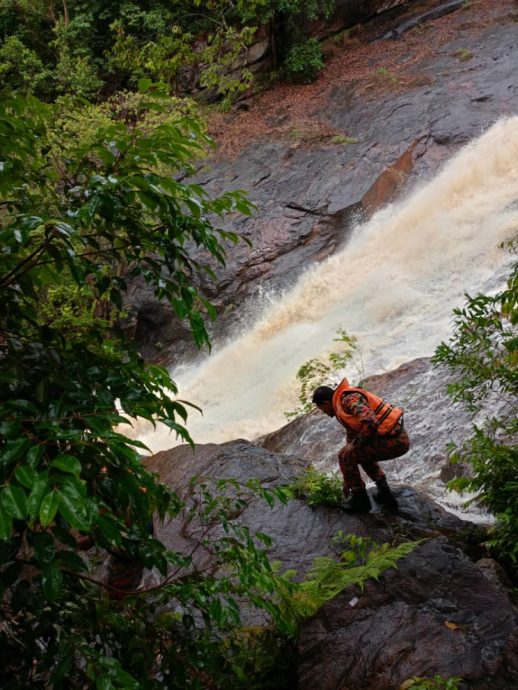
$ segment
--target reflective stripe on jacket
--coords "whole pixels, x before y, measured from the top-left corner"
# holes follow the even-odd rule
[[[393,406],[376,395],[364,389],[356,387],[350,387],[347,379],[344,378],[333,394],[332,405],[337,419],[344,426],[357,432],[361,432],[361,422],[356,416],[346,412],[342,404],[341,398],[344,393],[359,393],[364,397],[369,407],[372,411],[378,423],[377,434],[384,435],[392,431],[403,415],[403,409]]]

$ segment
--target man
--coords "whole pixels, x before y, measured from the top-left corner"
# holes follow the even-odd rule
[[[313,393],[313,403],[328,416],[335,417],[346,429],[346,445],[339,451],[338,458],[344,481],[344,494],[347,500],[343,506],[345,510],[356,512],[370,512],[371,503],[359,470],[360,465],[371,479],[376,483],[378,490],[374,497],[377,502],[390,509],[397,510],[398,504],[387,482],[385,474],[378,462],[402,456],[407,452],[410,446],[409,438],[403,427],[403,410],[391,405],[367,390],[350,386],[345,378],[335,390],[327,386],[320,386]]]

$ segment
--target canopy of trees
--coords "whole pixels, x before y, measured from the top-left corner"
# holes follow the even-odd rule
[[[290,48],[304,43],[304,27],[306,22],[319,16],[328,16],[334,7],[334,0],[318,3],[313,0],[198,0],[194,2],[158,0],[137,3],[126,0],[107,2],[100,0],[36,0],[0,0],[0,74],[4,90],[34,94],[45,100],[52,100],[60,94],[70,93],[90,98],[99,98],[123,87],[134,87],[139,78],[146,77],[167,83],[172,93],[186,93],[196,88],[207,89],[213,97],[223,97],[227,101],[251,85],[252,75],[247,65],[247,50],[261,26],[271,35],[274,63],[289,56]],[[314,72],[315,52],[320,48],[311,44],[310,56],[297,53],[291,57],[293,73],[304,72],[304,60]]]

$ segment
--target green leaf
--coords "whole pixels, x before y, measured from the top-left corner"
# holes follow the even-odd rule
[[[5,420],[0,426],[0,434],[8,439],[12,439],[19,436],[22,428],[21,424],[15,420]]]
[[[10,539],[12,532],[12,517],[8,514],[4,510],[2,505],[0,505],[0,539],[5,540]]]
[[[31,467],[24,465],[19,465],[15,471],[15,476],[20,483],[27,488],[32,490],[37,477],[37,473]]]
[[[89,502],[88,500],[72,481],[68,481],[63,484],[62,489],[58,492],[59,498],[59,509],[64,518],[71,526],[83,531],[89,531],[91,523],[89,511]]]
[[[45,495],[41,503],[39,511],[39,518],[42,526],[46,527],[53,521],[59,506],[59,497],[57,491],[52,491]]]
[[[140,78],[137,83],[138,87],[138,90],[142,93],[149,91],[149,90],[153,83],[151,79],[147,78]]]
[[[34,469],[36,468],[45,451],[45,448],[43,444],[37,445],[31,447],[27,454],[27,461],[30,467]]]
[[[122,541],[120,525],[109,515],[100,514],[97,519],[97,525],[103,536],[108,542],[120,547],[122,546]]]
[[[58,663],[54,667],[51,673],[50,678],[52,685],[56,683],[67,676],[72,668],[73,660],[73,649],[70,643],[66,643],[63,649],[60,649],[60,655]]]
[[[100,676],[96,676],[95,682],[95,686],[96,690],[112,690],[114,687],[110,677],[105,675]]]
[[[48,484],[48,474],[46,470],[38,475],[35,481],[27,502],[27,508],[29,516],[34,520],[38,515],[42,499],[47,492]]]
[[[42,587],[44,595],[49,601],[55,601],[60,597],[62,590],[63,578],[61,570],[51,561],[42,571]]]
[[[79,476],[81,472],[81,464],[79,460],[75,457],[67,454],[63,454],[58,456],[48,464],[52,467],[55,467],[59,469],[64,472]]]
[[[13,462],[23,457],[30,446],[30,441],[25,437],[7,441],[0,455],[0,464],[7,466]]]
[[[0,497],[3,507],[7,514],[13,517],[13,518],[23,520],[27,514],[27,498],[23,489],[18,486],[7,486],[2,491]]]

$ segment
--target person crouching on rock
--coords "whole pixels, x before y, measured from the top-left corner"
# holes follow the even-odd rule
[[[340,468],[343,475],[343,488],[346,501],[342,506],[345,510],[353,512],[369,512],[371,508],[370,500],[360,473],[360,464],[368,476],[376,483],[378,491],[374,496],[375,500],[389,509],[396,510],[398,506],[396,499],[387,483],[386,475],[378,462],[402,456],[409,450],[410,442],[408,435],[403,427],[403,410],[391,405],[372,393],[362,388],[350,386],[348,380],[344,378],[335,390],[328,386],[320,386],[313,393],[312,402],[329,417],[335,417],[346,428],[346,444],[339,452],[338,456]]]

